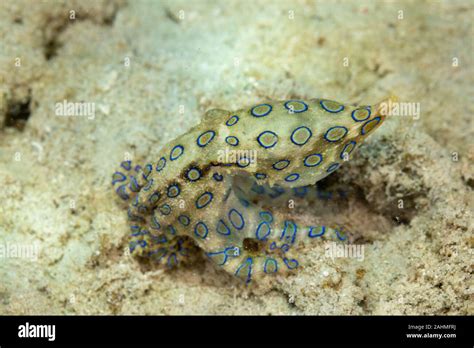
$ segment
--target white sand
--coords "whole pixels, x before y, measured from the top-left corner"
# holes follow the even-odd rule
[[[472,116],[474,112],[472,22],[474,7],[471,1],[416,2],[306,1],[131,1],[127,2],[74,1],[63,4],[56,1],[0,1],[0,184],[0,314],[463,314],[473,314],[472,279],[474,157]],[[355,242],[364,244],[364,260],[325,257],[323,244],[300,252],[304,267],[292,276],[246,288],[205,260],[174,271],[146,271],[126,253],[128,231],[124,209],[118,205],[110,185],[111,174],[124,157],[155,159],[161,146],[198,122],[200,115],[209,108],[233,109],[266,99],[326,97],[345,102],[372,103],[393,92],[403,101],[420,103],[421,117],[391,117],[331,180],[353,191],[338,213],[327,213],[326,219],[345,224],[354,234]],[[64,100],[95,103],[95,118],[55,116],[55,105]],[[29,109],[31,114],[22,130],[8,125],[22,107]],[[312,219],[321,213],[310,205],[297,210],[302,219]],[[38,251],[37,260],[20,247]],[[76,20],[68,20],[69,10],[75,10]]]

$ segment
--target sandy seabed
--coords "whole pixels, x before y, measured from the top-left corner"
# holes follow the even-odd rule
[[[0,314],[465,314],[473,314],[473,186],[474,134],[473,1],[197,1],[0,1],[0,282]],[[111,175],[125,157],[154,159],[162,146],[197,123],[204,112],[211,108],[237,109],[266,99],[309,98],[321,97],[349,103],[371,104],[390,94],[420,107],[419,115],[391,116],[343,167],[325,181],[325,189],[344,186],[350,193],[344,201],[302,206],[294,212],[302,219],[324,218],[342,224],[354,233],[355,242],[364,246],[364,258],[327,258],[323,244],[300,251],[303,267],[295,274],[246,287],[202,258],[193,264],[173,270],[146,269],[126,252],[128,230],[125,213],[110,187]],[[64,100],[94,104],[94,117],[60,117],[55,110]]]

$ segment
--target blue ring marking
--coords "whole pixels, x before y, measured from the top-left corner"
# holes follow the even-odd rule
[[[244,168],[250,165],[251,164],[251,160],[249,158],[245,157],[242,157],[237,160],[237,166],[241,167],[239,168]],[[246,160],[247,162],[243,161]]]
[[[237,137],[233,136],[229,136],[225,138],[225,142],[230,145],[233,146],[237,146],[239,143],[239,141]]]
[[[126,180],[126,175],[123,174],[123,173],[116,171],[112,176],[112,185],[115,185],[115,183],[120,182],[122,182]],[[118,179],[117,177],[118,175]]]
[[[134,232],[129,235],[132,237],[136,237],[142,235],[146,235],[150,234],[148,230],[144,229],[142,229],[138,226],[131,226],[131,231]]]
[[[133,176],[130,179],[129,187],[132,192],[139,192],[141,187],[138,183],[137,179]]]
[[[137,212],[138,208],[142,205],[137,204],[139,203],[138,196],[139,195],[136,195],[132,202],[132,206],[137,208],[135,209]]]
[[[178,217],[178,221],[184,226],[188,226],[190,223],[190,218],[187,216],[183,214]]]
[[[259,215],[261,218],[263,220],[269,223],[273,222],[273,215],[269,212],[263,211],[259,213]]]
[[[127,161],[125,161],[121,162],[120,166],[124,169],[128,171],[131,169],[131,161],[129,160]]]
[[[173,184],[169,186],[167,190],[167,195],[169,198],[173,198],[177,197],[180,193],[180,189],[178,184]],[[174,193],[170,190],[175,189],[175,191]]]
[[[130,253],[134,253],[133,252],[138,244],[141,248],[145,248],[147,246],[147,242],[144,240],[134,240],[136,241],[131,241],[129,244],[129,249]]]
[[[320,237],[324,235],[326,231],[326,226],[319,226],[320,230],[321,228],[321,232],[319,233],[315,233],[312,231],[318,227],[313,227],[311,226],[308,232],[308,236],[309,238],[313,238]]]
[[[285,243],[286,244],[283,244],[280,248],[284,253],[288,252],[290,248],[290,245]]]
[[[335,110],[331,110],[327,108],[324,104],[324,102],[328,101],[330,100],[321,100],[320,103],[321,107],[326,111],[332,113],[338,113],[344,110],[344,105],[340,105],[340,108],[339,109],[334,111]]]
[[[216,181],[221,182],[223,180],[223,176],[217,173],[214,173],[213,175],[213,179]]]
[[[260,145],[261,146],[267,149],[270,148],[274,147],[277,144],[278,140],[278,135],[275,133],[271,131],[265,131],[261,133],[260,134],[257,138],[257,140]],[[271,144],[267,146],[268,145],[263,144],[260,138],[266,134],[270,134],[275,137],[272,139],[274,140]]]
[[[255,176],[256,179],[261,180],[265,179],[268,176],[264,173],[256,173]]]
[[[171,150],[170,155],[170,160],[173,161],[179,158],[184,152],[184,147],[181,145],[177,145]]]
[[[232,116],[227,120],[225,124],[230,127],[231,126],[235,125],[239,120],[239,117],[237,115],[233,115],[235,116]]]
[[[256,237],[258,240],[265,241],[270,234],[271,232],[271,228],[269,223],[264,221],[259,224],[256,231]],[[261,233],[265,234],[262,237]]]
[[[167,267],[172,268],[178,265],[178,261],[177,257],[175,253],[172,253],[168,256]]]
[[[346,127],[342,126],[336,126],[329,128],[326,132],[323,138],[329,142],[335,142],[339,141],[344,138],[347,134],[348,133],[348,129]],[[334,140],[328,139],[328,133],[337,128],[340,128],[344,130],[345,131],[344,135],[343,135],[336,140]]]
[[[308,105],[302,101],[298,100],[290,100],[284,103],[284,107],[288,110],[293,113],[300,113],[304,112],[308,110]],[[288,103],[299,103],[303,105],[303,109],[301,110],[290,109],[292,108],[286,104],[290,104]]]
[[[286,177],[285,176],[285,181],[289,182],[293,182],[299,179],[300,177],[301,176],[297,173],[293,173],[291,174]]]
[[[235,256],[233,255],[226,254],[229,249],[235,250],[235,248],[233,247],[229,247],[221,251],[217,251],[205,254],[210,258],[222,255],[223,257],[222,262],[220,263],[215,262],[218,266],[222,266],[227,262],[227,258],[230,256]]]
[[[365,132],[365,127],[369,124],[374,121],[378,121],[377,122],[374,127],[378,125],[380,123],[381,119],[381,118],[382,117],[378,116],[374,118],[373,119],[368,121],[362,126],[361,130],[361,134],[364,135],[368,132],[366,130]]]
[[[213,195],[212,193],[207,191],[208,192],[205,192],[198,197],[195,203],[195,205],[197,209],[201,209],[205,207],[209,204],[210,204],[213,199]],[[200,203],[201,198],[202,199],[206,200],[202,203]]]
[[[281,160],[276,162],[271,166],[276,170],[282,170],[288,167],[290,163],[290,161],[288,160]],[[277,165],[281,164],[279,163],[284,163],[284,166],[280,168],[277,168]]]
[[[251,280],[252,272],[252,267],[253,261],[252,257],[248,257],[245,262],[241,264],[237,270],[236,269],[235,275],[238,276],[242,268],[247,267],[248,267],[246,282],[247,285]]]
[[[130,197],[127,192],[126,187],[128,185],[124,184],[118,187],[117,186],[116,192],[119,197],[124,200],[128,200]]]
[[[208,233],[208,228],[205,223],[204,223],[200,221],[196,224],[194,229],[194,233],[196,236],[201,238],[204,239],[207,237]],[[204,232],[200,233],[198,231],[199,227],[198,226],[202,227],[204,230]]]
[[[335,229],[335,232],[338,239],[342,241],[344,241],[348,238],[345,236],[341,235],[339,230],[337,229]]]
[[[273,271],[270,272],[271,273],[276,273],[278,270],[278,264],[276,260],[272,258],[268,258],[265,260],[264,267],[264,273],[268,274],[269,273],[267,270],[268,270],[268,263],[271,262],[273,266]]]
[[[153,179],[150,179],[142,189],[146,192],[150,190],[153,185],[154,181]]]
[[[119,197],[123,200],[126,201],[130,199],[130,197],[128,193],[127,192],[127,184],[120,185],[122,186],[117,187],[116,192]]]
[[[200,134],[196,140],[197,145],[200,147],[204,147],[208,145],[214,138],[216,134],[214,131],[210,130],[209,130],[205,132],[204,131],[201,135]],[[209,139],[207,141],[203,142],[201,140],[202,137],[209,135],[209,134],[211,135]]]
[[[167,232],[173,235],[177,234],[176,233],[176,230],[172,225],[168,225],[167,228]]]
[[[304,126],[299,126],[301,127],[296,128],[292,133],[290,137],[290,139],[295,145],[302,146],[306,144],[312,136],[312,132],[308,127]],[[296,132],[301,129],[304,129],[308,131],[309,133],[306,140],[303,142],[297,142],[294,138],[295,132]]]
[[[297,187],[293,188],[293,191],[296,196],[301,197],[305,197],[308,192],[308,187],[306,186],[302,186],[304,187]]]
[[[251,114],[255,117],[263,117],[268,115],[272,110],[272,106],[268,104],[259,104],[261,105],[254,106],[251,110]],[[268,107],[268,111],[261,114],[256,114],[254,110],[259,107],[261,107],[262,106],[266,106]]]
[[[160,212],[164,215],[169,215],[171,212],[171,207],[167,204],[163,204],[163,205],[159,207]]]
[[[281,241],[284,237],[285,239],[286,240],[290,240],[291,244],[293,244],[296,238],[297,229],[297,225],[292,221],[286,220],[284,229],[281,234],[280,239]],[[288,230],[289,226],[292,230],[290,231]],[[288,231],[288,236],[287,234]]]
[[[229,256],[235,257],[240,255],[240,249],[237,247],[230,246],[222,251],[214,252],[207,253],[206,255],[211,258],[222,254],[224,257],[222,262],[220,263],[218,263],[216,262],[217,265],[221,266],[225,264]],[[237,254],[235,252],[236,250],[239,251]],[[232,253],[227,253],[230,251],[232,251]]]
[[[229,212],[228,214],[228,218],[231,223],[235,229],[242,230],[245,225],[245,221],[241,213],[236,210],[237,209],[232,208]],[[233,215],[235,218],[235,215],[237,215],[239,220],[239,224],[235,224],[237,223],[232,219]]]
[[[276,242],[272,242],[270,246],[270,250],[275,250],[277,247]]]
[[[337,170],[340,164],[336,162],[334,163],[333,163],[328,167],[327,172],[330,173],[336,170],[336,168]]]
[[[340,158],[344,160],[344,153],[345,153],[348,146],[352,145],[352,148],[348,151],[347,155],[349,156],[351,152],[355,149],[356,142],[354,141],[350,141],[350,142],[346,144],[340,154]]]
[[[354,121],[358,122],[362,122],[367,120],[371,116],[371,112],[370,107],[365,107],[367,108],[359,108],[352,111],[351,116]],[[361,110],[365,110],[369,112],[368,113],[367,117],[366,117],[362,119],[357,119],[355,115],[356,112]]]
[[[219,262],[213,261],[219,266],[223,266],[226,262],[228,258],[228,255],[224,252],[226,251],[221,251],[219,252],[215,252],[207,253],[206,255],[210,258],[212,258],[216,256],[223,256],[222,262],[218,263]]]
[[[153,179],[150,179],[147,183],[143,188],[144,191],[146,192],[150,190],[153,185],[154,181]]]
[[[166,159],[167,158],[163,157],[157,162],[156,168],[156,172],[157,170],[158,172],[162,170],[166,165]]]
[[[156,216],[153,215],[152,220],[151,228],[157,230],[158,230],[162,227],[161,226],[159,222],[156,217]]]
[[[320,165],[323,160],[323,156],[320,154],[310,154],[312,155],[308,155],[304,160],[304,165],[307,167],[314,167]],[[308,164],[308,161],[315,157],[319,157],[319,162],[318,162],[315,164]]]
[[[191,167],[186,173],[186,178],[192,182],[198,181],[201,178],[202,174],[199,168],[195,167]],[[190,177],[190,173],[192,172],[197,172],[198,177],[194,179]]]
[[[153,169],[153,168],[152,164],[147,164],[143,170],[142,176],[146,181],[148,178],[148,177],[152,171]]]
[[[225,223],[221,218],[217,223],[216,230],[219,234],[226,235],[230,235],[231,231],[230,229]]]
[[[297,260],[296,259],[292,259],[290,260],[287,258],[283,258],[283,260],[287,267],[291,270],[297,268],[299,264]]]
[[[183,242],[183,239],[181,238],[179,238],[177,244],[177,249],[180,254],[187,257],[189,249],[182,246]]]

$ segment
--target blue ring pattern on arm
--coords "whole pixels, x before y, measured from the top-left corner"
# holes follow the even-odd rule
[[[196,140],[197,145],[200,147],[204,147],[211,143],[214,138],[216,134],[214,131],[210,130],[207,131],[202,133]]]
[[[206,224],[204,222],[200,221],[195,225],[194,232],[196,236],[201,238],[204,239],[207,237],[208,233],[208,228]]]
[[[338,109],[330,109],[326,104],[327,102],[331,102],[333,101],[325,100],[321,100],[320,103],[321,107],[326,111],[332,113],[339,113],[343,111],[344,109],[344,105],[341,104]]]
[[[226,122],[226,125],[230,127],[234,125],[239,121],[239,117],[237,115],[233,115],[235,116],[231,116]]]
[[[199,196],[195,203],[197,209],[201,209],[206,207],[206,206],[210,204],[213,199],[213,194],[210,192],[205,192]]]
[[[299,179],[300,177],[301,176],[297,173],[293,173],[285,177],[285,181],[289,182],[293,182]]]
[[[259,224],[256,231],[256,237],[258,240],[265,241],[270,234],[271,232],[271,228],[269,223],[265,221]]]
[[[268,149],[273,147],[277,144],[278,140],[278,138],[277,134],[271,131],[265,131],[261,133],[260,134],[257,138],[258,143],[264,148]],[[271,138],[269,139],[265,139],[264,137]]]
[[[184,152],[184,147],[181,145],[177,145],[171,150],[170,155],[170,160],[173,161],[179,158]]]
[[[272,111],[273,107],[269,104],[261,104],[252,108],[250,112],[255,117],[264,117],[268,115]],[[256,112],[255,109],[259,108],[263,108],[262,107],[266,110],[260,113]]]
[[[298,100],[290,100],[284,103],[284,107],[291,113],[300,113],[304,112],[308,110],[308,106],[305,102]],[[290,105],[291,103],[299,105],[301,107],[298,109],[292,108],[292,105]]]
[[[161,158],[158,162],[156,166],[156,171],[160,172],[166,165],[166,161],[165,157],[161,157]]]
[[[336,170],[340,165],[339,163],[335,162],[333,163],[328,167],[327,172],[330,173]]]
[[[281,160],[274,163],[272,166],[275,170],[281,170],[285,169],[289,166],[290,162],[291,161],[284,159],[286,160]]]
[[[233,208],[229,211],[228,218],[231,223],[233,227],[239,230],[243,229],[245,225],[245,221],[241,213],[234,208]]]
[[[128,216],[132,239],[130,249],[139,257],[149,255],[152,259],[170,267],[176,266],[183,256],[190,255],[193,248],[199,248],[226,271],[235,274],[249,283],[253,278],[275,273],[283,274],[299,266],[297,246],[303,246],[312,239],[326,237],[340,241],[348,239],[342,225],[340,229],[302,226],[289,219],[285,211],[279,212],[277,207],[296,197],[312,200],[317,199],[318,192],[309,186],[335,171],[388,114],[378,104],[371,109],[365,106],[349,107],[335,101],[320,99],[292,100],[265,103],[232,111],[217,109],[207,112],[200,122],[186,133],[165,145],[160,152],[153,151],[153,162],[144,162],[143,166],[124,160],[112,177],[113,187],[122,199],[128,200]]]
[[[312,130],[305,126],[300,126],[293,131],[290,137],[292,143],[296,145],[301,146],[305,145],[310,139],[312,136]],[[301,138],[302,139],[297,139],[297,137]]]
[[[239,143],[239,141],[237,137],[233,136],[229,136],[225,138],[225,142],[230,145],[233,146],[237,146]]]
[[[378,115],[377,117],[373,118],[373,119],[368,121],[362,126],[361,131],[361,135],[365,135],[371,130],[366,130],[366,127],[373,122],[377,122],[376,123],[371,129],[380,123],[381,119]]]
[[[352,119],[357,122],[361,122],[365,121],[370,118],[371,114],[371,112],[370,107],[364,107],[366,108],[361,108],[353,110],[351,114]],[[356,115],[359,113],[361,112],[359,111],[367,111],[367,115],[366,116],[361,118]]]
[[[356,143],[355,141],[350,141],[350,142],[346,144],[340,154],[340,158],[344,160],[345,160],[344,154],[347,153],[347,156],[349,156],[351,152],[355,149]],[[348,147],[350,147],[349,151],[348,148]]]

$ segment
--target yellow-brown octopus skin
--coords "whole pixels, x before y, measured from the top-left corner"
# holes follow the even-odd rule
[[[133,167],[130,161],[122,162],[120,171],[114,173],[112,181],[118,195],[124,200],[129,201],[128,215],[131,231],[130,252],[173,267],[187,253],[185,240],[192,239],[218,266],[248,282],[263,276],[287,272],[299,266],[294,250],[297,245],[323,238],[342,240],[346,238],[339,230],[325,226],[300,226],[273,207],[273,201],[286,191],[306,192],[307,188],[336,170],[356,147],[383,122],[388,113],[387,106],[388,99],[376,105],[353,107],[325,99],[272,101],[236,111],[214,109],[207,112],[199,124],[163,147],[158,158],[148,165]]]

